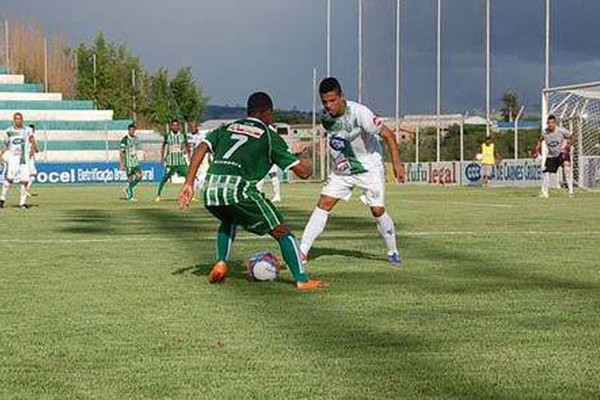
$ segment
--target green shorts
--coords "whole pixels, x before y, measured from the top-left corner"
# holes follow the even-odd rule
[[[268,234],[283,223],[284,219],[282,215],[273,204],[271,201],[266,198],[260,193],[256,193],[238,203],[234,204],[218,206],[206,206],[208,211],[221,221],[225,223],[238,225],[247,231],[262,236]]]
[[[134,166],[136,167],[126,168],[126,173],[127,177],[131,177],[138,174],[142,174],[142,170],[140,166]]]
[[[178,166],[166,166],[166,176],[171,177],[176,174],[181,177],[186,177],[188,173],[188,166],[186,165],[182,165]]]

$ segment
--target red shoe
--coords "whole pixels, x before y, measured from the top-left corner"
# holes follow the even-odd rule
[[[225,262],[221,261],[216,263],[213,267],[211,272],[208,278],[208,282],[212,284],[218,283],[222,283],[225,279],[229,271],[229,270]]]
[[[301,291],[313,291],[318,289],[327,288],[330,286],[326,283],[315,279],[310,279],[309,281],[305,282],[297,282],[296,285],[298,290]]]

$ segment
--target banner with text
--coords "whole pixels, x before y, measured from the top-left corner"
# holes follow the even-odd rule
[[[120,170],[118,162],[80,162],[76,163],[37,163],[38,173],[36,179],[36,183],[41,184],[88,184],[111,183],[122,183],[127,181],[127,177],[124,171]],[[140,166],[142,170],[143,181],[150,182],[158,182],[164,176],[164,168],[162,164],[155,162],[142,162]]]
[[[504,160],[491,169],[491,175],[489,178],[489,186],[529,187],[541,185],[542,175],[542,170],[540,162],[530,159],[519,159],[517,160]],[[464,162],[462,165],[462,178],[463,184],[476,186],[482,184],[483,167],[480,163],[474,162]]]
[[[406,181],[409,184],[430,184],[455,185],[460,183],[460,162],[427,162],[425,163],[405,163]]]

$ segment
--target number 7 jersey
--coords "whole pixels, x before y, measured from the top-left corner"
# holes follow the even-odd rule
[[[238,203],[248,196],[249,191],[257,191],[255,184],[264,178],[274,164],[278,166],[285,171],[300,163],[299,158],[290,152],[286,143],[274,130],[256,118],[246,118],[221,127],[209,133],[203,141],[208,145],[213,157],[213,161],[209,167],[207,179],[208,183],[206,187],[204,196],[206,205],[214,206]]]

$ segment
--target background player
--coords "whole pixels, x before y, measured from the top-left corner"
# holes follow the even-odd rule
[[[128,179],[128,185],[126,189],[126,201],[136,201],[135,196],[135,188],[142,179],[142,170],[140,166],[137,154],[138,148],[138,140],[136,134],[136,128],[134,124],[130,124],[128,127],[128,133],[120,140],[120,164],[121,170],[125,171]]]
[[[312,173],[310,165],[305,159],[301,161],[289,151],[286,144],[274,130],[270,128],[273,118],[273,104],[271,98],[265,93],[259,92],[251,95],[248,100],[247,109],[248,117],[217,129],[208,134],[193,156],[189,173],[180,194],[179,201],[182,208],[187,208],[194,194],[194,183],[197,171],[207,152],[211,152],[214,158],[208,172],[208,182],[204,195],[204,203],[209,212],[221,221],[217,236],[217,262],[214,266],[209,277],[209,283],[221,283],[228,274],[228,262],[238,225],[250,232],[260,235],[270,234],[279,243],[284,260],[291,271],[298,289],[303,290],[311,290],[327,286],[322,282],[309,279],[308,274],[304,271],[297,242],[278,210],[256,187],[256,182],[263,178],[274,163],[285,170],[291,170],[303,179],[307,179]]]
[[[196,121],[189,121],[188,124],[189,129],[188,140],[190,147],[192,156],[193,158],[193,154],[204,139],[206,135],[204,133],[200,133]],[[196,178],[195,185],[195,193],[200,193],[201,192],[205,182],[210,161],[210,154],[204,160],[199,169],[198,174]]]
[[[23,116],[20,112],[14,114],[13,119],[13,126],[6,130],[6,136],[5,145],[0,155],[1,159],[6,151],[8,154],[7,171],[0,198],[0,208],[6,207],[5,206],[9,189],[12,183],[21,183],[20,203],[20,207],[24,209],[28,209],[27,200],[28,194],[26,188],[27,183],[30,177],[28,161],[32,154],[32,144],[33,140],[32,136],[31,129],[23,126]]]
[[[384,140],[389,150],[396,179],[402,183],[406,177],[395,136],[368,108],[360,104],[345,100],[340,83],[336,78],[326,78],[320,84],[319,91],[325,111],[323,126],[327,131],[331,156],[331,173],[315,209],[306,226],[301,243],[301,250],[305,261],[315,239],[323,232],[330,213],[340,199],[345,201],[349,200],[355,187],[364,191],[366,202],[377,221],[378,230],[386,245],[388,258],[393,265],[398,266],[403,264],[397,248],[394,222],[385,209],[385,174],[380,139]]]
[[[156,203],[160,201],[160,197],[165,185],[173,175],[177,174],[179,176],[186,177],[188,172],[188,166],[186,156],[189,156],[190,152],[187,136],[180,132],[180,124],[179,120],[175,119],[171,122],[171,131],[165,135],[161,150],[161,163],[164,163],[166,168],[165,174],[158,187],[157,197],[155,199]]]
[[[35,154],[41,151],[38,146],[37,141],[35,137],[35,126],[32,124],[30,124],[29,127],[31,131],[31,147],[32,145],[30,156],[28,160],[29,176],[30,174],[29,180],[26,185],[26,191],[28,195],[37,176],[37,170],[35,158]]]
[[[494,139],[491,136],[487,136],[481,146],[482,166],[482,182],[483,186],[487,186],[490,178],[491,178],[493,169],[497,164],[501,158],[501,155],[496,151]]]
[[[547,122],[547,129],[542,134],[542,136],[536,147],[535,152],[541,155],[543,146],[545,146],[545,161],[543,166],[542,183],[541,192],[540,196],[545,198],[549,197],[549,191],[551,176],[556,174],[562,162],[565,162],[564,166],[569,196],[574,195],[573,186],[573,173],[570,162],[570,154],[567,160],[566,154],[569,154],[571,133],[566,129],[557,125],[557,118],[553,115],[549,115]]]

